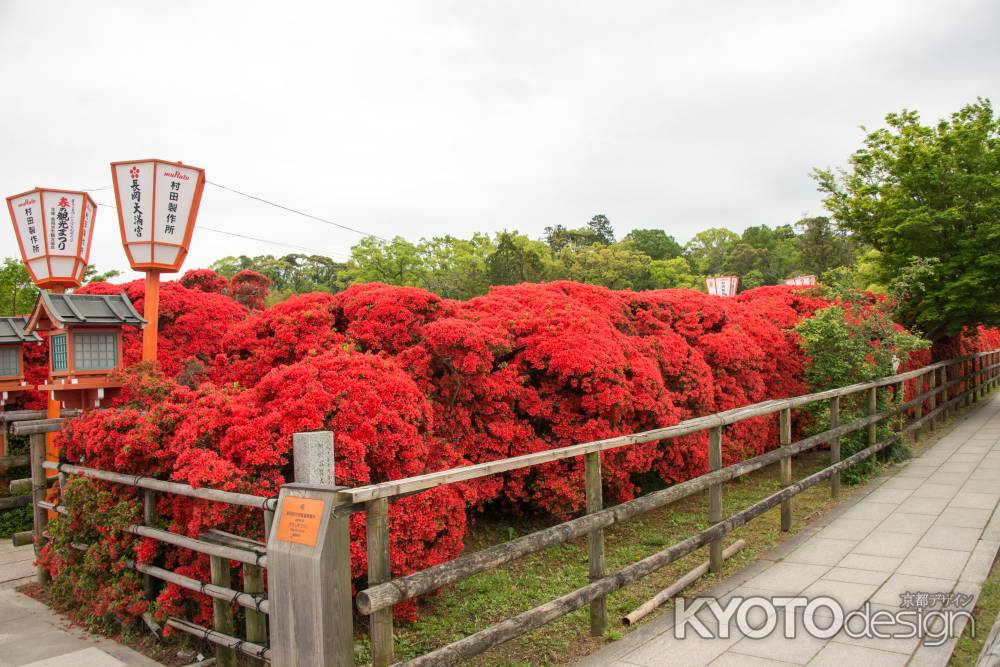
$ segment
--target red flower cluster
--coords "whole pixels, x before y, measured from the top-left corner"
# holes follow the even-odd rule
[[[567,282],[500,287],[467,302],[447,301],[420,289],[371,284],[355,286],[335,295],[306,293],[265,309],[266,277],[240,274],[228,282],[208,271],[190,271],[177,283],[164,283],[161,295],[159,374],[133,372],[115,409],[92,412],[73,422],[62,437],[68,457],[98,467],[269,496],[289,479],[292,433],[327,429],[335,434],[336,482],[356,486],[669,425],[695,416],[807,391],[803,379],[804,361],[793,326],[828,303],[803,288],[766,286],[727,300],[684,289],[635,293]],[[583,507],[582,461],[568,460],[407,497],[391,505],[391,558],[395,574],[403,574],[454,558],[462,551],[467,506],[570,515]],[[704,435],[615,449],[602,455],[605,490],[612,501],[630,499],[650,472],[669,484],[700,474],[708,467]],[[179,497],[162,497],[158,513],[169,529],[192,536],[211,526],[260,537],[259,515]],[[731,463],[777,446],[776,420],[762,417],[725,429],[724,459]],[[161,559],[171,568],[204,579],[208,562],[187,552],[135,540],[130,558]],[[361,581],[366,570],[363,519],[359,514],[352,525],[352,572]],[[91,285],[83,290],[94,294],[126,290],[141,311],[142,282]],[[193,597],[171,586],[159,598],[159,613],[172,613]],[[46,557],[53,570],[69,577],[79,556],[50,550]],[[138,361],[141,333],[126,335],[126,361]],[[969,336],[971,346],[1000,346],[996,331]],[[193,596],[207,615],[208,598]]]

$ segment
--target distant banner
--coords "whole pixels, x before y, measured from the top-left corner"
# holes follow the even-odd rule
[[[729,297],[735,296],[738,290],[739,280],[739,276],[718,276],[714,277],[705,277],[707,290],[710,295]]]
[[[798,276],[784,280],[784,284],[796,286],[813,286],[818,284],[818,280],[816,275],[807,275],[803,276]]]

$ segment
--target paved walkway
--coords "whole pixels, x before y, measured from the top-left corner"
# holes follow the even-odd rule
[[[846,613],[869,602],[872,610],[900,611],[902,593],[959,593],[970,597],[967,608],[971,610],[1000,546],[1000,396],[995,396],[970,413],[925,452],[862,490],[859,494],[740,573],[726,579],[701,595],[718,597],[723,605],[730,596],[828,595],[841,602]],[[779,614],[778,631],[768,637],[756,640],[733,631],[728,639],[693,637],[689,626],[687,639],[674,638],[675,613],[672,609],[581,662],[578,666],[653,667],[664,665],[739,667],[804,665],[845,667],[856,665],[917,666],[947,664],[957,638],[933,648],[913,639],[853,639],[842,632],[827,640],[815,638],[802,631],[802,610],[795,616],[795,638],[783,637],[784,616]],[[696,615],[715,631],[719,626],[707,609]],[[976,631],[989,634],[989,626]]]
[[[13,588],[31,580],[36,571],[34,564],[34,550],[32,545],[13,548],[10,538],[0,538],[0,590]]]
[[[13,587],[32,581],[35,575],[33,546],[13,548],[9,538],[0,539],[0,667],[90,667],[155,666],[159,664],[134,651],[111,640],[92,635],[70,624],[67,620],[36,600],[15,591]]]

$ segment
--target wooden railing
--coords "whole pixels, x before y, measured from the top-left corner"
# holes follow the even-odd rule
[[[266,543],[216,530],[209,530],[194,538],[155,528],[158,494],[172,494],[262,511],[265,539],[270,531],[278,498],[197,487],[186,484],[45,460],[45,433],[59,431],[62,426],[63,419],[36,419],[14,423],[13,434],[30,436],[30,455],[35,509],[33,535],[37,553],[49,539],[47,528],[50,512],[67,515],[71,508],[46,500],[45,470],[55,470],[60,478],[75,475],[131,487],[139,491],[143,507],[143,524],[130,525],[124,529],[135,535],[207,555],[210,559],[211,579],[205,582],[156,566],[129,561],[126,566],[142,575],[146,596],[152,600],[156,594],[156,580],[169,583],[213,598],[213,628],[207,628],[180,618],[168,618],[166,625],[216,644],[216,663],[223,666],[236,666],[236,651],[249,655],[251,664],[263,664],[270,659],[267,619],[270,609],[264,588],[264,569],[267,565]],[[236,636],[232,604],[244,607],[245,627],[242,637]],[[230,561],[237,561],[241,570],[242,590],[233,589]],[[42,585],[48,583],[48,574],[43,565],[38,564],[38,580]],[[157,634],[161,629],[148,613],[143,619]],[[86,552],[90,545],[73,542],[72,548]]]
[[[793,497],[826,479],[831,479],[831,494],[838,495],[840,472],[869,458],[909,433],[929,425],[959,405],[975,402],[999,381],[1000,349],[953,359],[888,377],[802,396],[768,401],[686,421],[668,427],[340,491],[345,507],[367,513],[368,587],[356,593],[356,610],[369,617],[374,667],[394,664],[392,606],[544,549],[587,535],[590,584],[405,663],[409,666],[457,664],[589,604],[591,635],[601,636],[606,628],[605,598],[609,594],[652,573],[703,546],[710,546],[710,569],[718,573],[722,567],[722,536],[779,505],[781,531],[791,530]],[[584,458],[585,515],[406,576],[390,579],[387,512],[389,500],[429,489],[579,456]],[[607,509],[602,504],[600,452],[707,431],[711,472]],[[706,490],[709,494],[709,528],[609,575],[605,567],[603,529]],[[779,448],[723,468],[721,452],[726,427],[744,420],[777,413],[779,417]],[[722,496],[725,482],[779,462],[782,490],[726,518],[722,517]],[[792,443],[792,411],[825,400],[830,406],[830,429]],[[792,478],[791,457],[822,444],[830,444],[830,465],[796,482]],[[865,416],[840,424],[841,399],[858,394],[864,394]],[[841,460],[840,437],[865,429],[868,447]],[[910,423],[878,441],[876,425],[893,417],[910,418]],[[878,392],[888,393],[894,387],[892,406],[878,412]],[[903,383],[913,384],[914,397],[903,400]]]
[[[219,665],[233,665],[237,650],[257,661],[269,661],[280,636],[283,651],[274,663],[347,666],[354,663],[349,571],[350,555],[347,526],[352,513],[366,513],[368,582],[353,599],[359,613],[368,616],[374,666],[394,664],[392,606],[544,549],[588,536],[589,584],[410,661],[405,665],[450,665],[475,656],[589,604],[591,634],[602,635],[606,628],[605,597],[702,547],[709,546],[711,571],[721,571],[723,536],[779,505],[781,529],[790,531],[792,498],[806,489],[830,478],[832,495],[838,495],[840,472],[869,458],[917,429],[929,427],[959,406],[976,402],[1000,381],[1000,349],[940,362],[906,373],[803,396],[773,400],[689,420],[668,427],[355,488],[332,487],[332,433],[327,443],[311,434],[313,449],[295,447],[296,477],[307,456],[330,459],[326,469],[288,495],[318,490],[335,498],[323,521],[336,522],[339,537],[326,542],[331,552],[322,567],[338,569],[339,585],[293,588],[278,592],[272,575],[270,595],[264,596],[263,571],[282,550],[270,553],[261,542],[213,530],[194,538],[154,528],[156,494],[174,494],[263,511],[265,537],[269,535],[278,499],[206,488],[44,460],[44,434],[61,428],[62,420],[38,420],[13,424],[15,434],[30,435],[36,546],[45,543],[48,511],[67,513],[68,508],[45,501],[45,470],[88,477],[140,489],[144,508],[144,522],[126,528],[131,533],[208,555],[211,560],[211,582],[202,582],[159,567],[134,563],[129,565],[144,576],[147,594],[153,595],[155,578],[215,598],[213,629],[178,618],[170,618],[167,625],[215,643]],[[394,499],[437,487],[580,456],[584,458],[585,515],[403,577],[390,577],[388,503]],[[708,433],[710,472],[624,503],[603,507],[600,452],[702,432]],[[608,575],[604,557],[604,529],[705,490],[709,495],[709,528]],[[779,448],[724,468],[721,455],[726,427],[750,418],[779,414]],[[730,516],[722,517],[724,483],[778,462],[783,489]],[[830,405],[830,428],[792,442],[792,411],[823,401]],[[830,445],[830,465],[796,482],[792,478],[791,457],[824,444]],[[866,414],[845,424],[840,422],[842,399],[860,394]],[[868,447],[842,460],[839,439],[864,430]],[[311,632],[316,623],[333,624],[338,638],[316,642]],[[236,636],[231,604],[244,606],[246,621],[243,637]],[[310,595],[318,598],[298,608],[303,618],[284,618],[294,606],[288,600]],[[230,559],[242,567],[243,590],[234,590],[230,581]],[[898,417],[899,428],[879,441],[877,425]],[[879,392],[894,399],[879,411]],[[903,400],[903,383],[911,385],[912,399]],[[267,614],[275,622],[268,631]],[[273,608],[279,599],[283,610]]]

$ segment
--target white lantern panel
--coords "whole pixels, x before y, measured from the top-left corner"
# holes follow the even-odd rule
[[[67,258],[54,256],[50,258],[50,265],[53,276],[64,277],[74,277],[74,271],[76,263],[75,258]]]
[[[82,283],[87,264],[83,263],[79,263],[76,271],[74,275],[74,278]]]
[[[129,247],[134,263],[146,263],[151,262],[151,246],[147,244],[134,244]]]
[[[81,229],[80,256],[86,264],[89,260],[89,245],[94,223],[96,216],[96,205],[85,205],[83,224]]]
[[[160,244],[154,244],[154,259],[155,263],[173,264],[175,261],[180,248],[176,246],[171,246]]]
[[[50,277],[48,266],[48,261],[45,257],[28,262],[31,270],[37,280],[45,279]]]
[[[152,216],[153,200],[154,161],[119,164],[114,167],[120,201],[122,220],[126,243],[151,240],[153,224]],[[136,246],[130,246],[136,261],[148,261],[148,250],[146,259],[140,260],[135,254]]]
[[[182,244],[188,227],[189,217],[198,185],[199,170],[162,163],[157,163],[155,205],[154,240],[177,244]],[[155,254],[155,261],[159,263],[169,263],[173,261],[162,259],[158,249]]]
[[[36,191],[27,194],[15,200],[11,200],[10,204],[26,260],[45,255],[45,242],[44,231],[45,227],[44,216],[40,193]]]
[[[47,242],[50,255],[76,256],[79,249],[79,240],[78,236],[83,210],[83,196],[79,194],[68,193],[56,191],[42,191],[42,200],[45,216]],[[72,268],[72,261],[69,271],[65,272],[52,265],[54,275],[70,275]]]

